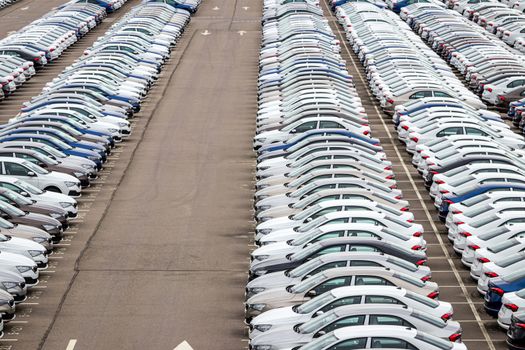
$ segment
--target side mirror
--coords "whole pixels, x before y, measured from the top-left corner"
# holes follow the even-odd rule
[[[290,132],[290,133],[294,134],[298,131],[296,129],[292,129]]]
[[[306,222],[311,222],[313,219],[310,217],[309,216],[306,220]]]
[[[33,172],[31,171],[30,171],[27,173],[27,176],[33,177],[37,175]]]
[[[315,313],[314,314],[315,317],[319,316],[324,314],[324,311],[320,310]]]
[[[317,294],[318,293],[314,290],[309,290],[311,291],[307,292],[306,296],[311,297],[315,297]]]
[[[3,212],[1,212],[0,215],[2,218],[9,218],[10,217],[7,213]]]
[[[47,164],[40,162],[38,165],[43,168],[47,168]]]
[[[326,335],[326,332],[322,330],[320,331],[313,335],[315,336],[312,337],[316,338]]]
[[[24,191],[25,192],[20,192],[20,195],[27,197],[29,197],[29,194],[28,193]]]

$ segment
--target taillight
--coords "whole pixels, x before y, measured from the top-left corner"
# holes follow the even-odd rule
[[[424,234],[423,233],[418,231],[419,232],[416,232],[412,235],[415,237],[420,237]]]
[[[395,177],[395,175],[389,175],[385,178],[387,179],[391,180],[389,179],[394,179]]]
[[[409,207],[404,207],[400,209],[400,211],[405,212],[409,211]]]
[[[468,245],[469,248],[473,250],[481,249],[480,248],[480,246],[476,245],[471,244],[473,245]]]
[[[367,130],[363,131],[364,136],[365,135],[368,135],[370,132]]]
[[[405,125],[403,125],[402,128],[403,129],[408,131],[409,129],[409,127]]]
[[[503,305],[505,306],[503,307],[507,307],[506,308],[511,310],[511,311],[515,312],[520,308],[515,304],[511,303],[507,303]]]
[[[390,104],[394,104],[395,101],[392,99],[387,99],[387,102]]]
[[[462,214],[462,211],[458,210],[455,210],[451,212],[454,214]]]
[[[468,232],[459,232],[459,236],[460,235],[464,237],[468,237],[472,236],[472,234]]]
[[[425,276],[420,279],[425,282],[430,280],[431,278],[431,276]]]
[[[482,263],[486,263],[490,262],[490,259],[484,257],[482,258],[478,258],[477,260]]]
[[[383,169],[385,170],[392,170],[392,167],[390,166],[388,166]]]
[[[449,340],[452,342],[455,342],[460,340],[462,335],[461,333],[456,333],[449,336]]]
[[[504,96],[500,95],[498,97],[500,101],[505,101],[506,99]]]
[[[413,223],[415,221],[411,219],[409,219],[405,220],[409,223]]]
[[[418,261],[417,260],[416,265],[421,266],[421,265],[425,265],[427,261],[426,259],[422,259]]]
[[[397,195],[399,196],[395,196],[394,198],[399,200],[402,199],[402,195]]]
[[[459,225],[461,225],[465,223],[462,221],[457,221],[459,222],[454,222],[454,224]]]
[[[438,297],[439,295],[439,291],[436,291],[429,293],[427,296],[432,299],[434,299]]]
[[[420,140],[416,137],[412,137],[411,140],[415,142],[418,142]]]
[[[452,204],[455,203],[451,200],[447,199],[443,201],[448,204]]]
[[[441,190],[440,193],[445,194],[450,193],[450,191],[446,190]]]
[[[489,289],[494,293],[500,296],[503,296],[504,292],[501,288],[494,287],[494,288]]]
[[[441,318],[442,320],[446,321],[451,319],[453,315],[453,313],[446,313],[442,315]]]
[[[422,246],[420,245],[415,245],[410,248],[413,250],[421,250],[422,248]]]
[[[485,275],[490,278],[498,277],[499,275],[497,273],[493,272],[485,272]]]
[[[430,173],[434,175],[438,174],[440,172],[434,171],[436,170],[431,170]]]
[[[40,57],[35,57],[34,60],[35,62],[39,62],[40,61]]]
[[[446,182],[442,180],[436,180],[435,182],[438,184],[443,184]]]
[[[491,88],[487,88],[488,93],[489,92],[492,92],[494,90]]]
[[[515,326],[520,328],[525,329],[525,323],[515,323]]]

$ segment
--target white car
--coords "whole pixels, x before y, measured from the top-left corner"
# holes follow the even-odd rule
[[[49,171],[35,164],[20,158],[0,157],[0,174],[14,177],[27,182],[36,187],[42,190],[56,192],[72,196],[80,196],[81,190],[80,181],[73,176],[55,171]]]
[[[480,276],[478,280],[477,289],[479,293],[483,295],[487,292],[489,283],[491,278],[500,277],[504,277],[509,274],[525,268],[525,252],[517,252],[517,253],[503,257],[497,259],[493,261],[482,264],[482,271]]]
[[[39,268],[43,269],[47,268],[48,260],[47,252],[45,247],[40,244],[28,239],[7,236],[0,233],[0,252],[3,251],[21,255],[31,259],[36,263]]]
[[[40,273],[36,264],[35,261],[23,255],[0,250],[0,269],[9,271],[15,273],[20,274],[25,280],[27,286],[30,287],[37,285],[39,281],[39,275]]]
[[[456,350],[467,350],[466,344],[462,343],[453,342],[436,337],[419,331],[413,328],[401,327],[403,326],[368,325],[366,326],[361,326],[341,328],[336,330],[321,337],[302,347],[301,350],[323,350],[334,349],[345,346],[351,346],[355,349],[381,348],[388,347],[400,349],[439,350],[445,349]],[[292,348],[283,348],[283,350],[292,350]]]
[[[491,247],[482,248],[476,250],[473,261],[470,271],[470,275],[474,280],[478,280],[482,272],[483,264],[489,262],[494,261],[500,257],[508,256],[521,251],[525,248],[525,237],[518,236],[499,243]]]
[[[504,294],[501,301],[502,305],[498,313],[498,320],[497,318],[498,325],[504,329],[508,329],[511,323],[511,317],[515,312],[523,310],[525,307],[525,288],[516,292],[509,292]]]

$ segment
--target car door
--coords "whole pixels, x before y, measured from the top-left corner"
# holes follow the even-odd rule
[[[366,348],[366,345],[368,338],[364,337],[362,338],[354,338],[341,341],[336,344],[322,350],[347,350],[362,349]]]
[[[355,276],[354,280],[353,285],[360,286],[360,285],[389,286],[393,286],[394,284],[382,277],[377,276],[361,275],[357,275],[359,276]]]

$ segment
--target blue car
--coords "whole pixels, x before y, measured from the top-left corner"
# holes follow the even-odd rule
[[[3,132],[0,135],[5,136],[15,134],[26,133],[33,133],[41,135],[47,135],[52,136],[65,143],[72,147],[94,151],[99,153],[103,160],[107,157],[106,148],[105,146],[97,143],[83,140],[79,140],[59,130],[47,127],[40,127],[28,126],[20,125],[20,127]]]
[[[402,8],[413,4],[420,3],[430,3],[430,1],[428,0],[392,0],[392,10],[396,13],[400,13],[401,9]]]
[[[191,13],[195,13],[197,11],[198,7],[198,2],[196,1],[180,0],[148,0],[147,3],[153,3],[151,2],[160,3],[164,3],[173,7],[186,10]]]
[[[285,150],[291,147],[312,135],[331,135],[331,134],[347,136],[347,137],[356,139],[364,141],[372,146],[379,146],[381,142],[377,139],[367,137],[347,130],[339,129],[314,129],[301,134],[294,137],[287,141],[263,146],[258,150],[259,154],[280,150]]]
[[[110,1],[102,0],[77,0],[76,3],[89,3],[98,5],[105,8],[108,13],[111,13],[115,11],[116,10],[113,5]]]
[[[496,317],[502,305],[502,297],[505,293],[518,291],[525,288],[525,270],[520,270],[502,277],[494,278],[491,279],[488,285],[488,290],[485,296],[484,308],[489,315]]]
[[[60,151],[67,155],[72,155],[82,157],[91,160],[97,164],[97,170],[101,168],[103,163],[101,155],[97,152],[89,150],[72,147],[65,143],[49,135],[41,135],[28,133],[26,134],[20,133],[22,134],[15,134],[3,136],[0,137],[0,142],[15,141],[29,141],[43,143]]]
[[[525,185],[514,185],[509,183],[507,184],[487,185],[483,185],[479,187],[474,190],[459,196],[451,197],[444,197],[440,206],[438,210],[440,216],[446,216],[448,212],[449,205],[454,203],[458,203],[492,190],[503,190],[507,189],[520,190],[525,190]]]

